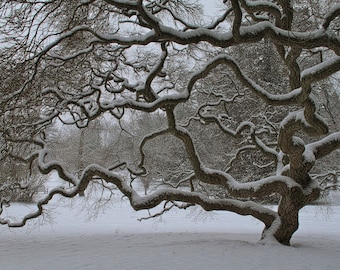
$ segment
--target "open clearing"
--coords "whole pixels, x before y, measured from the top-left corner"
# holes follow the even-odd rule
[[[0,228],[0,268],[4,270],[15,269],[46,269],[50,270],[85,269],[193,269],[197,270],[210,269],[272,269],[319,269],[338,269],[340,262],[340,206],[325,207],[309,206],[302,210],[299,230],[294,236],[291,247],[276,245],[257,245],[262,229],[262,224],[251,217],[242,217],[230,213],[214,212],[205,214],[198,208],[185,211],[174,211],[167,213],[161,218],[139,222],[137,218],[147,216],[146,212],[135,213],[125,201],[118,201],[95,219],[87,220],[88,212],[83,208],[88,208],[90,203],[82,198],[77,198],[70,202],[56,198],[51,205],[49,215],[42,220],[30,222],[26,228],[14,229]],[[28,208],[21,205],[13,205],[13,211],[22,212]]]

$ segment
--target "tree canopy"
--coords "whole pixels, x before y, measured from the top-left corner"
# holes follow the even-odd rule
[[[53,171],[68,185],[50,190],[46,197],[37,202],[37,210],[17,223],[0,215],[0,223],[13,227],[24,226],[28,220],[41,216],[47,203],[57,194],[67,197],[73,197],[84,192],[94,181],[106,189],[116,188],[127,197],[135,210],[150,209],[164,202],[164,212],[174,207],[183,208],[199,205],[206,210],[223,210],[252,216],[264,223],[263,240],[274,238],[281,243],[289,245],[292,235],[298,228],[298,214],[300,209],[319,198],[322,187],[312,175],[323,157],[330,155],[339,157],[340,135],[337,112],[331,104],[339,103],[340,37],[340,5],[327,0],[320,4],[302,0],[268,0],[264,1],[234,0],[219,1],[219,13],[212,17],[204,16],[204,6],[189,0],[135,0],[27,1],[1,0],[0,5],[1,75],[0,96],[1,124],[1,159],[37,165],[41,173],[47,175]],[[110,122],[107,128],[115,139],[101,141],[101,145],[92,147],[88,155],[94,155],[93,149],[104,147],[105,162],[91,161],[75,173],[69,165],[58,160],[51,146],[51,133],[61,133],[69,126],[75,126],[81,130],[90,128],[94,121]],[[277,212],[263,205],[260,200],[274,195],[280,199]],[[84,152],[71,149],[78,154],[73,161],[77,168]],[[144,194],[134,185],[135,181],[142,181],[146,189]],[[0,193],[1,211],[9,199]]]

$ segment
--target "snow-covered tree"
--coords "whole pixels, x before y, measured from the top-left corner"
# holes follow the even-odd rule
[[[0,222],[13,227],[24,226],[28,220],[42,215],[46,204],[57,194],[67,197],[74,197],[88,188],[91,182],[100,179],[106,188],[116,188],[127,197],[135,210],[150,209],[165,202],[164,212],[173,207],[186,208],[197,204],[206,210],[223,210],[252,216],[264,223],[263,240],[274,239],[283,244],[289,245],[291,237],[298,228],[298,217],[300,209],[319,198],[321,186],[310,175],[319,160],[340,148],[340,132],[329,128],[327,121],[320,116],[320,110],[316,95],[331,76],[337,77],[340,69],[340,46],[339,25],[340,5],[327,0],[316,16],[311,1],[270,0],[264,1],[234,0],[221,1],[221,12],[212,19],[207,19],[197,1],[183,0],[139,0],[25,1],[3,0],[0,4],[2,46],[12,52],[4,61],[20,61],[31,68],[22,83],[0,97],[2,112],[5,117],[18,99],[33,95],[42,105],[38,119],[27,118],[17,124],[32,131],[19,139],[31,145],[31,153],[23,153],[22,161],[37,160],[42,175],[55,171],[70,187],[52,189],[45,198],[37,202],[37,211],[28,215],[19,223],[1,216]],[[93,163],[87,166],[79,176],[70,173],[62,163],[52,159],[46,133],[56,121],[86,129],[94,119],[111,119],[121,130],[120,136],[132,139],[138,126],[141,114],[153,114],[163,119],[158,126],[148,125],[143,132],[148,131],[139,142],[138,154],[128,159],[127,152],[131,151],[131,144],[123,145],[107,144],[108,150],[120,157],[107,166]],[[164,185],[153,187],[146,195],[134,188],[133,182],[158,171]],[[260,204],[261,199],[274,195],[281,197],[277,212]],[[247,162],[257,170],[255,174],[242,173],[250,168]],[[153,150],[161,157],[150,162]],[[301,10],[308,15],[302,24]],[[242,153],[251,151],[251,156],[242,157]],[[321,52],[323,57],[313,58]]]

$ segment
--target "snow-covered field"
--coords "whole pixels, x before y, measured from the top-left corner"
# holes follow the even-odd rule
[[[83,208],[89,206],[89,202],[85,203],[83,198],[77,197],[70,202],[57,198],[53,201],[50,213],[42,220],[30,222],[26,228],[14,229],[0,228],[0,270],[36,269],[61,270],[74,269],[125,269],[146,269],[150,270],[175,269],[211,270],[216,269],[272,269],[309,269],[340,269],[340,206],[326,207],[309,206],[303,209],[301,216],[300,229],[294,236],[291,247],[276,245],[257,245],[262,229],[262,224],[250,217],[242,217],[229,213],[215,212],[204,214],[197,208],[185,211],[174,211],[167,213],[161,218],[139,222],[137,218],[147,216],[146,212],[134,212],[125,201],[117,200],[113,206],[108,208],[95,219],[87,220],[88,212]],[[12,207],[21,213],[25,208],[16,209],[18,205]]]

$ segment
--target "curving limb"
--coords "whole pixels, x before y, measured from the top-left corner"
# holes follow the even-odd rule
[[[232,211],[242,215],[251,215],[264,223],[264,238],[274,237],[279,242],[288,245],[298,226],[299,209],[318,198],[323,187],[315,180],[314,171],[327,166],[318,166],[324,157],[333,155],[331,165],[338,166],[333,160],[340,143],[335,111],[329,120],[329,109],[337,110],[336,85],[331,78],[337,78],[340,67],[340,39],[337,27],[340,5],[327,2],[317,16],[308,11],[317,7],[307,3],[304,7],[293,1],[221,0],[221,12],[208,22],[204,17],[200,5],[189,1],[160,0],[21,1],[4,0],[0,5],[0,69],[0,166],[8,166],[11,162],[37,164],[41,174],[46,175],[56,171],[58,176],[69,188],[57,188],[50,191],[45,198],[37,202],[37,210],[15,224],[4,216],[3,207],[10,201],[3,193],[13,187],[19,187],[13,176],[10,185],[0,185],[0,223],[15,227],[24,226],[28,221],[42,214],[45,206],[57,195],[71,198],[90,190],[91,183],[97,183],[105,189],[117,188],[128,199],[135,210],[148,209],[164,203],[164,210],[150,217],[156,217],[175,207],[184,208],[198,204],[207,211],[218,210]],[[273,196],[278,204],[278,211],[265,208],[260,201]],[[143,184],[145,195],[140,195],[137,182]],[[324,95],[330,98],[326,109],[319,104],[326,104]],[[317,175],[328,175],[318,170]]]

